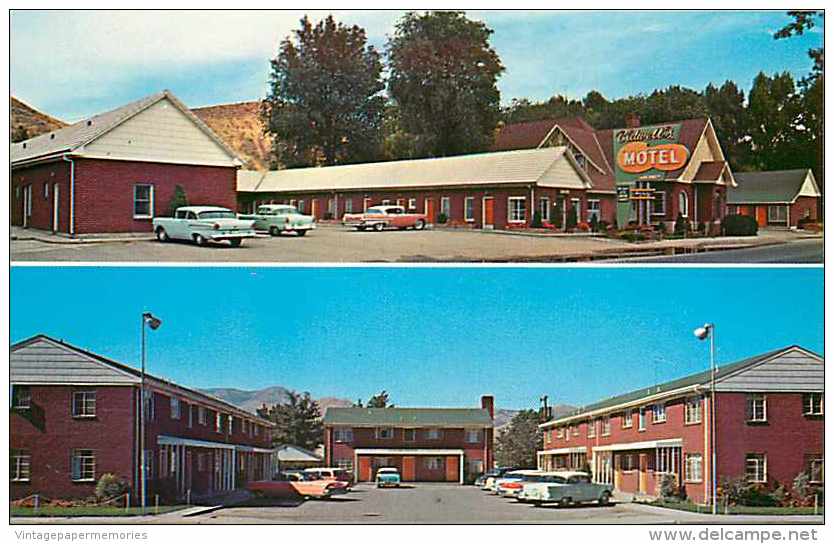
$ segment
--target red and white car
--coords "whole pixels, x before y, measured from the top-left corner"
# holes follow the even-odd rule
[[[362,214],[344,214],[342,224],[362,231],[369,229],[376,231],[381,231],[387,228],[394,228],[402,230],[410,228],[421,231],[428,223],[426,214],[406,213],[404,206],[388,205],[371,206]]]

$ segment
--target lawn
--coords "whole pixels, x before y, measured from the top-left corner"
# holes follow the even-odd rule
[[[718,510],[718,514],[743,515],[815,515],[814,507],[788,507],[746,506],[740,505],[730,506],[725,509],[724,505],[719,505]],[[709,513],[711,511],[709,506],[699,505],[685,501],[656,501],[648,504],[659,507],[691,512]],[[817,513],[822,515],[824,506],[820,505]]]
[[[76,506],[72,507],[54,506],[44,506],[39,508],[12,506],[9,513],[13,517],[68,517],[91,516],[135,516],[142,515],[142,509],[139,507],[131,507],[127,509],[123,507],[113,506]],[[187,505],[170,505],[172,506],[146,507],[146,515],[162,514],[182,509],[187,507]]]

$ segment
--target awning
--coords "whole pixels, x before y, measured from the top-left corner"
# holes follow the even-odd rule
[[[383,449],[370,448],[366,449],[355,449],[355,455],[463,455],[465,450],[459,449]]]
[[[610,445],[593,447],[591,451],[621,451],[626,450],[649,449],[668,447],[682,447],[683,443],[683,440],[679,438],[662,440],[626,443],[614,444]]]
[[[561,448],[555,449],[543,450],[537,452],[538,455],[554,455],[576,453],[584,453],[588,450],[584,445],[579,447],[571,447]]]
[[[235,450],[245,452],[270,453],[274,450],[236,444],[231,444],[216,442],[175,437],[160,434],[157,438],[158,445],[186,446],[191,447],[220,449]]]

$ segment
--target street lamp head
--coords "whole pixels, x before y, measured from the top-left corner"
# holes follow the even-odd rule
[[[158,329],[162,325],[162,321],[154,316],[149,312],[143,314],[144,320],[151,329],[154,330]]]
[[[709,337],[710,332],[712,328],[712,324],[705,324],[704,326],[696,328],[692,333],[700,340],[704,340]]]

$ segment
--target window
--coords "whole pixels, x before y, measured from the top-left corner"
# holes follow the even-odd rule
[[[666,215],[666,191],[654,191],[654,198],[652,206],[652,215]]]
[[[227,433],[230,435],[232,435],[234,431],[234,417],[228,414],[227,419],[228,426]]]
[[[181,415],[180,410],[180,402],[178,398],[172,397],[170,399],[170,413],[171,419],[179,420]]]
[[[408,201],[408,209],[411,210],[416,210],[417,206],[416,207],[416,202],[417,202],[415,198],[409,198]]]
[[[580,199],[576,198],[571,198],[571,210],[577,223],[581,221]]]
[[[77,391],[73,392],[72,403],[72,415],[77,418],[84,417],[95,417],[96,413],[96,390],[88,390],[86,391]]]
[[[204,453],[197,453],[197,471],[200,472],[204,472],[206,469],[206,454]]]
[[[746,468],[745,473],[747,481],[754,482],[763,483],[767,481],[766,461],[766,455],[755,453],[746,455],[745,466]]]
[[[626,429],[627,428],[632,428],[633,424],[633,409],[627,409],[623,412],[622,419],[622,428]]]
[[[10,453],[10,481],[27,482],[30,480],[31,461],[31,455],[29,450],[17,449],[13,449]]]
[[[808,457],[808,468],[809,482],[820,484],[824,482],[824,460],[822,455],[813,455]]]
[[[464,217],[465,221],[470,222],[474,222],[474,197],[466,197],[464,201]]]
[[[441,197],[440,202],[440,213],[444,215],[447,219],[451,218],[451,203],[449,197]]]
[[[389,427],[382,427],[380,428],[376,428],[376,439],[393,439],[393,428]]]
[[[195,408],[194,405],[190,404],[188,406],[188,428],[192,428],[193,426],[193,417]]]
[[[679,213],[684,217],[688,217],[688,213],[689,203],[688,195],[685,191],[681,191],[678,196],[679,202],[678,201],[679,207]]]
[[[803,415],[823,415],[823,393],[809,393],[803,395]]]
[[[465,435],[465,439],[467,443],[475,444],[481,442],[481,431],[478,429],[467,429]]]
[[[748,422],[767,422],[766,405],[766,396],[763,394],[751,394],[747,396],[747,418]]]
[[[218,411],[215,415],[215,432],[219,433],[222,432],[222,416]]]
[[[579,427],[578,425],[574,425],[573,427],[572,425],[572,432],[573,436],[579,436]]]
[[[601,432],[602,436],[606,436],[610,435],[611,431],[610,416],[606,416],[602,418],[602,430]]]
[[[199,406],[198,409],[198,423],[201,425],[207,425],[207,411],[205,407],[203,406]]]
[[[301,214],[305,213],[305,202],[303,199],[299,199],[298,202],[297,208],[300,214],[301,212]]]
[[[587,423],[587,437],[590,438],[594,438],[596,435],[596,420],[589,420]]]
[[[431,428],[426,430],[426,438],[429,440],[440,440],[442,437],[442,430],[435,428]]]
[[[508,221],[512,223],[524,223],[526,220],[526,197],[508,197]]]
[[[93,450],[89,449],[73,449],[72,452],[71,464],[73,481],[95,481],[95,454]]]
[[[410,442],[416,440],[416,429],[411,428],[413,429],[404,429],[404,431],[403,435],[404,441]]]
[[[14,385],[12,389],[12,408],[22,410],[31,409],[31,391],[29,386]]]
[[[634,454],[621,454],[620,457],[620,466],[621,470],[626,471],[633,471],[636,467]]]
[[[353,211],[353,201],[350,197],[344,201],[344,212],[347,213],[352,213]]]
[[[587,170],[586,158],[585,157],[582,153],[577,150],[573,150],[573,155],[576,161],[578,166],[584,170]]]
[[[701,454],[685,454],[685,481],[690,482],[701,482],[703,478],[702,472],[703,468],[703,459]]]
[[[550,199],[547,197],[543,197],[539,199],[539,211],[542,221],[550,221]]]
[[[397,200],[396,198],[396,205],[399,206],[405,207],[406,205],[406,200],[402,198],[398,198]]]
[[[694,424],[702,422],[702,406],[701,399],[696,397],[696,398],[687,399],[685,403],[685,424]]]
[[[653,405],[653,423],[662,423],[666,421],[666,412],[664,403],[657,403]]]
[[[331,198],[332,199],[328,199],[327,204],[327,209],[328,213],[332,216],[334,216],[336,212],[335,207],[335,200]]]
[[[772,205],[768,207],[768,219],[767,217],[769,223],[787,223],[787,207],[782,205]]]
[[[559,438],[563,438],[564,434],[564,428],[560,427],[559,426],[556,430],[556,437]]]
[[[595,216],[598,222],[601,219],[600,200],[596,199],[590,199],[587,201],[588,211],[587,215],[589,223]]]
[[[351,443],[353,440],[353,433],[352,428],[334,428],[334,439],[336,442],[347,443]]]
[[[155,418],[155,401],[153,392],[146,390],[144,392],[144,401],[145,417],[147,421],[153,421]]]
[[[390,205],[391,202],[390,199],[383,199],[381,203],[383,205]]]
[[[335,462],[336,467],[349,472],[353,472],[353,463],[352,459],[349,458],[345,459],[337,459]]]
[[[43,187],[43,192],[44,198],[45,200],[49,198],[49,186],[48,182],[44,182]]]
[[[425,468],[429,470],[443,470],[443,457],[425,457]]]
[[[646,410],[644,406],[639,408],[638,419],[638,430],[640,431],[644,431],[646,427],[646,419],[645,414]]]
[[[253,423],[253,433],[255,437],[259,436],[260,425],[256,424]]]
[[[153,185],[145,184],[138,184],[134,186],[133,218],[153,218]]]
[[[168,451],[167,447],[164,446],[159,449],[159,461],[158,465],[159,469],[158,478],[164,478],[168,476],[170,472]]]

